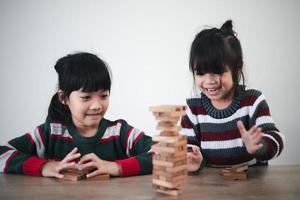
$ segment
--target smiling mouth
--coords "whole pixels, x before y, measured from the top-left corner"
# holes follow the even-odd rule
[[[215,96],[213,95],[218,95],[220,91],[220,88],[205,88],[206,92],[210,95]]]
[[[102,114],[100,113],[90,113],[92,114],[87,114],[87,116],[100,116]]]

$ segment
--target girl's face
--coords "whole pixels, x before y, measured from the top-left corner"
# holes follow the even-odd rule
[[[234,85],[232,77],[232,74],[230,70],[226,70],[223,74],[216,74],[208,73],[202,74],[200,75],[195,72],[195,80],[197,88],[207,96],[211,101],[214,106],[220,109],[223,109],[230,105],[232,101],[234,93]]]
[[[99,124],[104,115],[107,110],[109,103],[109,91],[100,90],[96,92],[84,92],[80,89],[72,92],[66,102],[71,112],[72,120],[74,124],[80,133],[85,132],[85,130],[98,129]]]

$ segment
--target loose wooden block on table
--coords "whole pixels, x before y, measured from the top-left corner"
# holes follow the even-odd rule
[[[74,169],[66,169],[68,170],[64,170],[60,173],[64,175],[65,176],[61,179],[59,180],[65,180],[74,181],[85,180],[89,181],[98,180],[106,180],[110,179],[110,175],[108,174],[102,174],[98,175],[88,178],[85,176],[89,173],[89,169],[82,170]]]
[[[244,164],[239,164],[241,165],[235,165],[230,168],[226,168],[222,170],[222,174],[224,179],[229,180],[247,180],[247,174],[248,166]]]

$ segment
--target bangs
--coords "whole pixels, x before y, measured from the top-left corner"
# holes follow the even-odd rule
[[[192,70],[192,72],[197,74],[202,75],[206,73],[221,74],[225,72],[226,70],[226,65],[224,62],[224,43],[222,38],[220,37],[212,37],[208,36],[201,39],[195,44],[194,45],[194,50],[191,54],[191,58],[194,60],[190,60],[190,70]]]
[[[83,92],[93,92],[101,90],[110,90],[111,86],[111,75],[109,69],[103,61],[96,57],[80,57],[71,61],[70,65],[65,72],[65,76],[62,76],[62,82],[65,87],[63,89],[68,95],[73,91],[82,89]]]

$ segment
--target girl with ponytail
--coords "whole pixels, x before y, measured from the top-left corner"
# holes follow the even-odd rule
[[[188,152],[188,172],[198,172],[204,166],[227,166],[244,163],[248,165],[263,164],[267,164],[267,161],[278,156],[282,151],[284,138],[275,125],[270,113],[270,110],[265,98],[261,91],[254,89],[246,89],[243,73],[243,58],[241,45],[236,33],[233,29],[232,21],[228,20],[219,28],[212,28],[203,30],[197,34],[191,46],[189,65],[189,69],[192,73],[194,80],[195,87],[197,91],[193,97],[187,99],[187,115],[183,117],[181,124],[184,132],[188,138],[188,145],[192,147],[192,152]]]
[[[0,173],[10,173],[49,177],[63,178],[62,170],[75,168],[80,169],[91,168],[94,170],[88,174],[87,178],[95,176],[99,174],[109,174],[112,176],[130,176],[148,174],[152,172],[152,155],[150,151],[152,143],[151,137],[147,136],[141,131],[129,125],[126,121],[121,119],[113,121],[107,120],[104,116],[108,108],[111,85],[111,74],[107,64],[94,54],[83,52],[73,54],[70,54],[59,59],[55,65],[55,69],[58,74],[58,89],[52,98],[48,111],[48,116],[45,123],[36,127],[32,132],[29,132],[20,137],[11,140],[5,145],[0,147]]]

